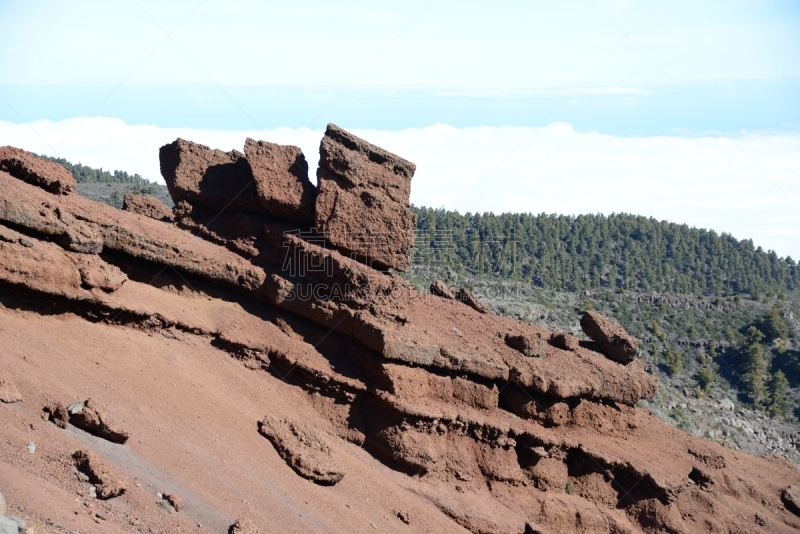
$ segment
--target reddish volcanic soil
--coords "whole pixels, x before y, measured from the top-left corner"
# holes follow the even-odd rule
[[[245,152],[223,153],[182,139],[161,149],[162,172],[178,205],[172,212],[153,198],[129,198],[124,212],[71,194],[71,181],[57,168],[17,149],[0,149],[12,161],[0,170],[0,489],[9,507],[0,506],[0,532],[16,516],[34,533],[466,532],[496,534],[575,532],[792,532],[800,529],[800,470],[786,459],[738,453],[666,425],[636,403],[657,393],[658,383],[636,356],[638,342],[608,318],[592,313],[581,323],[591,342],[493,315],[468,291],[433,280],[431,292],[420,292],[386,267],[408,265],[411,164],[331,125],[323,141],[325,192],[310,189],[300,149],[249,140]],[[324,209],[330,232],[296,227]],[[386,231],[400,232],[389,244]]]

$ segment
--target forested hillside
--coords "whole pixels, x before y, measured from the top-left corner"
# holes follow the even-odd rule
[[[569,291],[606,288],[651,292],[727,297],[740,294],[785,293],[800,287],[800,270],[792,257],[780,258],[772,251],[766,252],[749,240],[738,240],[729,235],[629,214],[566,216],[562,215],[502,214],[461,214],[447,210],[413,207],[418,219],[418,234],[414,263],[420,265],[430,264],[475,276],[494,276],[506,279],[528,280],[538,287]]]

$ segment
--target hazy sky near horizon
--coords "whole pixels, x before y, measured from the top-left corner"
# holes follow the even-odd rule
[[[156,147],[180,131],[223,149],[241,148],[244,134],[299,145],[313,162],[321,131],[329,121],[359,132],[418,163],[412,196],[414,203],[468,211],[516,211],[572,213],[626,211],[729,232],[785,255],[800,255],[800,2],[767,0],[612,0],[460,2],[449,0],[297,2],[107,0],[35,1],[0,1],[0,142],[109,168],[119,168],[158,180]]]

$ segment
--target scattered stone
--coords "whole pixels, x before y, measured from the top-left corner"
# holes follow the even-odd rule
[[[48,420],[52,422],[60,428],[65,429],[69,422],[69,414],[67,410],[61,402],[56,401],[44,407],[43,411],[48,414]]]
[[[464,303],[474,309],[480,313],[484,314],[488,313],[488,309],[478,300],[472,292],[465,288],[460,288],[456,294],[456,299]]]
[[[278,453],[295,472],[301,476],[322,485],[334,485],[343,479],[344,474],[333,461],[331,450],[325,441],[320,432],[304,422],[281,419],[266,416],[259,426],[260,433],[270,440]]]
[[[183,501],[179,496],[171,494],[164,493],[162,496],[163,500],[167,501],[175,510],[176,512],[180,511],[183,507]]]
[[[3,380],[0,380],[0,402],[7,403],[14,403],[22,401],[22,397],[15,385],[11,382]]]
[[[585,334],[596,343],[608,358],[623,364],[628,364],[636,358],[638,347],[638,341],[627,333],[619,323],[594,311],[586,311],[580,320],[580,324]]]
[[[160,221],[171,222],[174,218],[172,210],[158,198],[151,195],[137,194],[129,192],[124,196],[122,209]]]
[[[34,454],[36,452],[37,448],[36,444],[33,442],[29,442],[27,445],[27,449],[30,454]]]
[[[0,147],[0,171],[4,171],[17,178],[55,194],[64,195],[68,194],[76,189],[77,183],[71,173],[62,166],[56,163],[44,160],[29,152],[10,146]]]
[[[410,516],[408,512],[403,510],[398,510],[397,512],[396,510],[396,515],[400,521],[401,521],[406,524],[410,524]]]
[[[431,294],[444,298],[453,300],[455,299],[455,295],[451,288],[447,284],[441,280],[437,279],[432,282],[429,289]]]
[[[410,265],[410,253],[414,243],[415,217],[409,208],[411,180],[415,171],[414,164],[363,140],[330,123],[320,144],[320,159],[317,173],[318,187],[316,202],[316,227],[332,245],[346,255],[372,266],[406,271]]]
[[[72,456],[77,469],[89,477],[90,482],[95,485],[96,494],[99,499],[106,500],[122,495],[127,490],[127,484],[123,478],[109,464],[102,460],[93,452],[86,450],[80,450],[75,452]]]
[[[275,220],[298,223],[308,228],[314,224],[314,204],[316,191],[308,176],[308,165],[300,148],[293,146],[276,144],[264,141],[258,141],[248,138],[245,143],[244,151],[252,173],[257,195],[265,213]]]
[[[96,402],[89,399],[83,402],[83,407],[70,415],[69,422],[73,425],[91,434],[115,443],[123,444],[129,439],[129,434],[111,423],[105,409]]]
[[[800,516],[800,488],[793,486],[789,486],[781,492],[781,499],[787,509],[796,515]]]
[[[247,519],[238,519],[229,529],[229,534],[260,534],[260,532],[253,522]]]
[[[521,334],[519,335],[506,335],[505,342],[508,346],[520,352],[524,355],[530,357],[541,357],[545,355],[545,351],[542,342],[539,338],[532,336]]]
[[[550,344],[556,347],[564,350],[575,351],[580,348],[579,340],[574,336],[570,334],[566,333],[557,333],[550,338]]]

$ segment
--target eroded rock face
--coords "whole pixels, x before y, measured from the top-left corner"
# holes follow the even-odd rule
[[[330,449],[321,433],[304,422],[277,418],[267,415],[259,426],[259,430],[273,445],[279,454],[294,471],[301,476],[322,485],[335,485],[344,478],[344,473],[334,462]]]
[[[127,484],[124,479],[118,471],[108,463],[100,458],[96,453],[88,450],[80,450],[73,453],[73,458],[75,466],[78,470],[88,476],[90,482],[95,485],[98,499],[105,500],[120,496],[127,490]]]
[[[159,199],[151,195],[126,193],[123,200],[123,210],[139,214],[156,220],[165,221],[172,221],[174,217],[171,209]]]
[[[800,489],[796,486],[790,486],[781,491],[781,500],[789,511],[798,516],[800,516]]]
[[[297,223],[307,230],[312,226],[314,218],[315,189],[309,178],[307,162],[302,152],[298,147],[253,140],[248,138],[244,147],[246,158],[250,166],[255,184],[257,196],[265,213],[275,220]]]
[[[410,265],[410,253],[414,243],[415,218],[409,207],[411,180],[415,171],[414,164],[365,141],[330,123],[320,145],[320,165],[317,172],[318,188],[316,203],[316,229],[323,233],[331,244],[346,255],[380,268],[390,267],[405,272]]]
[[[603,353],[612,360],[625,364],[632,362],[636,357],[638,346],[638,340],[629,335],[618,323],[594,311],[586,311],[580,321],[580,325],[587,336],[597,343]]]
[[[62,195],[68,194],[76,189],[77,183],[71,173],[59,164],[43,160],[28,152],[11,146],[0,147],[0,171],[4,171],[19,179],[42,188],[53,194]]]

